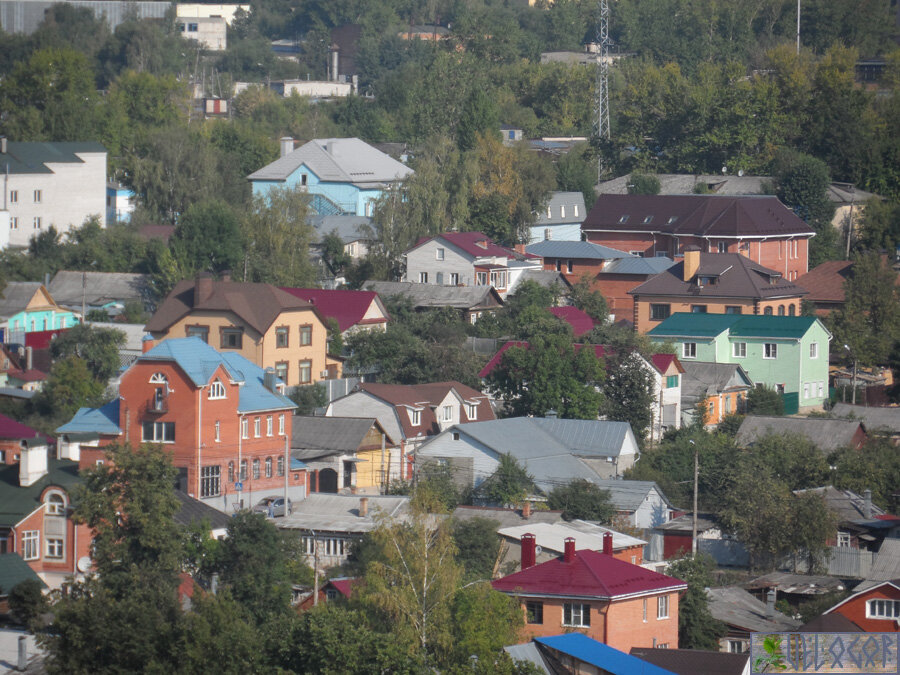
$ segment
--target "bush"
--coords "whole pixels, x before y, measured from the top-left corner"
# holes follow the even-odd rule
[[[42,592],[42,585],[38,580],[29,579],[19,583],[10,590],[8,598],[9,609],[15,620],[19,623],[32,629],[38,622],[41,616],[46,609],[47,604]]]

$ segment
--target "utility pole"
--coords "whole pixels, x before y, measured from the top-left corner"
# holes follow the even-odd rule
[[[694,440],[689,440],[689,443],[693,446],[694,452],[693,496],[692,532],[692,556],[696,557],[697,553],[698,509],[698,456],[698,450]]]
[[[609,96],[608,86],[609,66],[609,7],[608,0],[598,0],[598,19],[596,41],[599,46],[598,67],[596,75],[594,98],[593,135],[597,141],[608,141],[610,137]],[[602,153],[598,153],[597,167],[598,175],[598,183],[606,172],[606,163]]]
[[[800,24],[801,4],[801,0],[797,0],[796,30],[796,52],[798,56],[800,53]]]

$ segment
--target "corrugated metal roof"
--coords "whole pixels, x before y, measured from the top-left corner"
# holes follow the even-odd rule
[[[569,192],[555,191],[550,193],[550,197],[544,208],[537,211],[537,217],[536,226],[570,223],[580,224],[586,216],[586,212],[583,193],[579,192]],[[565,207],[565,216],[562,215],[562,207]],[[548,208],[550,212],[549,218],[547,214]]]
[[[861,422],[857,420],[756,416],[748,415],[743,420],[735,437],[735,441],[739,446],[748,447],[766,436],[790,433],[800,435],[808,439],[824,453],[830,453],[844,447],[854,446],[854,438],[860,428]]]
[[[579,661],[597,667],[600,671],[612,675],[676,675],[670,671],[615,649],[605,644],[592,639],[581,633],[574,632],[555,636],[535,638],[535,642],[570,656]]]
[[[153,294],[150,281],[150,275],[129,273],[116,273],[69,271],[59,271],[52,279],[47,289],[57,303],[70,309],[80,309],[83,301],[89,306],[101,306],[112,302],[143,301],[149,300]]]
[[[388,297],[397,295],[409,298],[415,307],[451,307],[466,310],[470,309],[503,306],[503,301],[492,286],[470,286],[460,287],[431,284],[423,284],[408,282],[393,282],[368,280],[363,285],[364,289],[376,292],[380,297]]]
[[[576,520],[569,523],[532,523],[499,529],[497,534],[519,541],[524,534],[529,533],[535,535],[537,545],[548,551],[564,553],[564,540],[570,537],[575,539],[577,548],[594,550],[602,552],[604,533],[611,533],[613,537],[613,549],[618,550],[648,544],[644,540],[598,525],[581,520]]]
[[[368,500],[368,516],[359,516],[360,496],[317,493],[312,493],[306,499],[293,504],[292,514],[278,520],[276,524],[279,528],[295,530],[313,530],[321,532],[354,533],[358,534],[370,531],[377,527],[376,515],[380,513],[390,517],[399,518],[404,516],[408,507],[409,497],[403,496],[362,496]]]
[[[799,626],[801,622],[774,610],[772,617],[768,616],[766,604],[757,599],[753,595],[741,588],[735,587],[707,588],[708,603],[709,609],[713,617],[730,626],[740,629],[753,632],[778,632],[791,630]]]
[[[900,539],[892,538],[885,538],[874,560],[866,579],[880,581],[900,580]]]
[[[306,416],[296,416],[293,418],[291,446],[293,455],[306,459],[323,456],[327,454],[338,454],[355,453],[360,447],[366,435],[372,427],[378,424],[375,418],[322,417]],[[396,444],[386,435],[386,446],[392,446]]]
[[[661,273],[673,265],[674,261],[667,257],[660,256],[656,257],[640,257],[634,256],[619,259],[605,265],[599,274],[651,275]]]
[[[841,417],[852,417],[863,421],[869,431],[884,430],[896,433],[900,431],[900,407],[872,407],[860,405],[854,405],[843,403],[836,403],[831,411],[834,416]]]
[[[72,434],[91,433],[107,435],[118,435],[122,432],[119,427],[119,397],[99,408],[90,408],[86,407],[80,408],[69,422],[57,428],[55,433],[66,434]]]
[[[7,318],[24,310],[31,301],[34,296],[40,289],[42,285],[40,282],[8,282],[4,288],[0,289],[0,319]]]
[[[591,480],[594,484],[610,493],[610,500],[619,510],[634,511],[646,500],[650,492],[655,489],[666,504],[671,508],[672,506],[657,484],[653,481],[624,480],[614,479],[604,479],[602,480]]]
[[[637,258],[631,254],[615,249],[586,241],[569,241],[545,240],[526,247],[526,252],[545,258],[591,259],[598,260],[612,260],[624,258]]]

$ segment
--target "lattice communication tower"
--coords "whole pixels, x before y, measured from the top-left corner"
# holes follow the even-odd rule
[[[599,48],[594,95],[593,126],[592,132],[595,139],[599,141],[610,141],[609,94],[609,47],[610,43],[609,34],[609,0],[598,0],[598,16],[596,38],[596,42]],[[597,159],[598,181],[602,178],[606,171],[605,160],[601,151]],[[604,143],[598,143],[601,147]]]

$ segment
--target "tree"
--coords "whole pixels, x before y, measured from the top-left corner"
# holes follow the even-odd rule
[[[328,331],[327,350],[328,354],[336,356],[341,356],[343,349],[343,336],[337,319],[333,317],[327,317],[325,322]]]
[[[726,634],[726,626],[712,616],[709,610],[706,589],[712,585],[712,571],[716,565],[710,556],[701,555],[693,558],[685,558],[672,562],[667,569],[667,574],[687,582],[688,588],[679,601],[679,646],[684,649],[693,649],[717,651],[719,647],[718,640]]]
[[[867,489],[871,489],[874,503],[886,510],[891,509],[891,495],[896,485],[900,484],[900,454],[888,438],[878,437],[867,442],[861,449],[846,448],[832,454],[828,459],[828,464],[834,467],[834,486],[840,489],[849,489],[861,494]]]
[[[242,236],[238,219],[232,208],[226,203],[220,200],[192,203],[180,218],[172,240],[172,246],[176,251],[175,255],[186,261],[195,270],[217,274],[222,272],[235,270],[242,260],[243,256]]]
[[[500,547],[500,541],[497,535],[498,522],[488,518],[477,517],[469,519],[455,521],[452,526],[452,536],[457,548],[457,561],[464,567],[464,578],[471,581],[488,579],[492,578],[493,571]]]
[[[590,275],[586,274],[569,289],[569,298],[573,305],[587,314],[597,323],[603,324],[609,320],[608,306],[604,296],[598,291],[591,288]]]
[[[534,479],[527,471],[512,455],[508,453],[501,455],[497,469],[479,488],[479,492],[494,505],[505,506],[516,505],[525,500],[534,489]]]
[[[68,330],[59,334],[50,344],[51,354],[54,360],[62,360],[73,356],[82,359],[94,378],[103,384],[119,372],[120,364],[119,349],[125,344],[125,333],[116,329],[94,327],[88,324],[77,324]]]
[[[305,416],[314,415],[317,408],[322,408],[328,405],[327,391],[322,383],[318,383],[311,385],[297,386],[290,390],[289,395],[291,399],[298,407],[294,414]]]
[[[71,418],[80,407],[101,403],[105,390],[105,384],[94,378],[85,361],[73,355],[64,358],[53,364],[48,377],[41,390],[31,401],[33,408],[44,415],[60,418]]]
[[[628,422],[640,443],[645,438],[653,417],[653,405],[656,400],[654,389],[654,380],[643,358],[636,351],[618,350],[606,357],[606,379],[603,386],[604,402],[600,409],[602,415],[611,420]]]
[[[593,483],[585,479],[576,479],[566,485],[554,487],[548,496],[548,505],[550,509],[562,511],[563,518],[568,521],[578,519],[608,523],[615,514],[615,509],[611,503],[609,491],[601,489]]]
[[[755,415],[771,415],[780,416],[784,415],[784,401],[780,394],[772,388],[765,386],[757,386],[748,393],[747,400],[747,408],[749,413]]]
[[[643,174],[639,173],[632,173],[627,188],[629,194],[650,195],[658,195],[661,189],[661,185],[658,177],[654,175]]]
[[[43,594],[43,585],[38,579],[27,579],[20,582],[7,591],[3,590],[8,597],[8,605],[9,611],[18,623],[27,627],[33,632],[40,628],[41,615],[48,609],[48,603]]]

